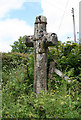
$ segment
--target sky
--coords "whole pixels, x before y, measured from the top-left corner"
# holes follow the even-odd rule
[[[72,13],[71,11],[73,7],[74,9],[75,21],[75,25],[76,37],[78,40],[79,24],[79,4],[80,0],[0,0],[0,52],[10,52],[11,50],[12,49],[10,45],[13,45],[14,42],[18,40],[20,36],[29,35],[33,35],[34,33],[34,24],[36,16],[41,15],[48,17],[47,18],[47,32],[53,32],[57,34],[59,40],[63,42],[67,41],[68,40],[72,40],[73,42],[73,22]]]

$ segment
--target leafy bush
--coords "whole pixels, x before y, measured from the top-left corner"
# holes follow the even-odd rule
[[[11,71],[13,71],[18,68],[20,67],[18,66],[24,67],[26,70],[26,75],[25,76],[27,80],[27,78],[33,81],[34,75],[34,71],[33,73],[34,69],[34,63],[33,54],[27,54],[19,53],[13,52],[15,53],[10,52],[12,53],[3,53],[2,58],[3,63],[2,66],[2,72],[3,72],[2,76],[3,80],[2,78],[3,82],[4,86],[5,85],[7,81],[7,80],[11,79],[9,77],[11,73],[12,76]]]
[[[59,41],[57,46],[54,48],[55,47],[51,47],[49,52],[48,55],[48,62],[51,63],[49,62],[54,60],[55,64],[56,67],[64,72],[66,69],[67,71],[68,72],[71,68],[74,69],[74,76],[75,76],[79,75],[81,70],[80,71],[81,66],[80,62],[81,64],[81,54],[79,54],[80,50],[79,45],[78,43],[72,43],[69,41],[65,42],[67,43],[62,43]]]

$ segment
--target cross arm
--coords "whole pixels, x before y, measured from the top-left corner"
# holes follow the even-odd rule
[[[45,46],[48,47],[49,46],[53,46],[57,44],[58,43],[58,39],[56,34],[54,33],[46,33],[45,35],[44,33],[43,40],[44,41],[42,41]]]
[[[33,43],[34,39],[34,35],[30,35],[32,36],[26,36],[25,41],[25,45],[28,47],[33,47],[34,46]]]

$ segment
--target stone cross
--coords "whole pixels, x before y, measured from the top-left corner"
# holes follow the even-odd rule
[[[34,35],[28,36],[26,36],[25,43],[27,47],[34,47],[34,92],[38,94],[39,94],[40,90],[44,90],[47,91],[47,51],[49,46],[52,46],[56,45],[58,41],[57,36],[55,33],[48,33],[46,32],[46,28],[47,20],[45,16],[37,16],[36,19],[34,29]]]

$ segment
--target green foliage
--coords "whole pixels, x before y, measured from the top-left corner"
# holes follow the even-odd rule
[[[54,78],[50,79],[48,77],[48,88],[49,92],[51,88],[52,89],[56,91],[56,89],[58,89],[59,88],[62,83],[63,85],[63,79],[56,74],[54,72],[53,77]]]
[[[26,48],[25,42],[25,38],[27,36],[21,37],[20,37],[17,42],[16,40],[13,44],[12,46],[11,44],[12,49],[11,52],[16,52],[25,53],[29,53],[33,52],[33,48],[27,47]]]
[[[53,91],[47,92],[41,91],[39,95],[37,96],[36,94],[32,93],[29,95],[27,95],[23,93],[19,96],[18,97],[17,102],[16,100],[16,105],[14,101],[13,100],[10,105],[10,102],[11,96],[10,99],[8,97],[8,102],[5,102],[5,104],[3,108],[3,117],[8,118],[37,118],[43,119],[48,118],[68,118],[66,119],[71,118],[79,118],[81,117],[80,112],[80,106],[79,99],[76,101],[72,100],[71,95],[69,94],[67,94],[63,91],[65,91],[63,87],[61,85],[61,87],[56,93]],[[7,94],[6,96],[7,98]],[[60,90],[62,91],[59,91]]]
[[[34,55],[35,54],[31,53],[32,54],[26,53],[24,55],[22,47],[19,48],[18,43],[15,43],[11,53],[3,53],[2,60],[3,60],[2,71],[2,81],[3,85],[2,98],[3,99],[2,104],[3,107],[2,112],[3,118],[29,118],[31,119],[36,118],[40,119],[53,118],[67,118],[65,119],[74,118],[78,118],[77,119],[81,118],[81,63],[81,57],[79,44],[75,43],[70,43],[69,41],[66,43],[61,44],[60,40],[57,46],[56,47],[52,47],[48,48],[50,49],[48,53],[48,72],[49,74],[49,69],[50,61],[54,61],[55,63],[55,67],[61,70],[71,79],[64,81],[64,80],[54,73],[53,75],[53,79],[50,80],[48,77],[48,92],[40,91],[40,95],[36,95],[33,91],[34,70]],[[22,38],[20,38],[19,43],[23,45],[25,43],[20,42]],[[19,50],[15,52],[14,50],[17,50],[17,47]],[[31,50],[28,48],[27,48],[27,49]]]
[[[9,52],[11,53],[3,53],[2,56],[2,62],[3,62],[2,66],[4,73],[6,70],[6,72],[11,69],[13,68],[17,68],[18,65],[26,64],[26,62],[29,56],[29,54],[26,54],[14,52]]]
[[[2,77],[3,87],[7,82],[8,80],[9,82],[10,76],[11,74],[12,76],[12,73],[18,69],[20,68],[18,67],[23,67],[24,68],[26,72],[25,71],[26,75],[25,73],[25,79],[29,79],[29,81],[33,81],[28,83],[33,83],[34,75],[34,61],[33,56],[35,55],[31,54],[30,55],[28,54],[19,53],[13,52],[15,53],[3,53],[2,58],[3,63],[2,68]]]
[[[48,58],[49,64],[51,60],[54,60],[55,62],[56,67],[64,72],[66,69],[67,71],[68,72],[71,68],[74,69],[74,76],[76,76],[80,74],[81,63],[80,65],[81,61],[81,54],[79,54],[80,51],[79,44],[75,43],[70,43],[72,42],[68,41],[65,43],[58,42],[58,45],[54,48],[50,48],[49,55],[48,53]]]

